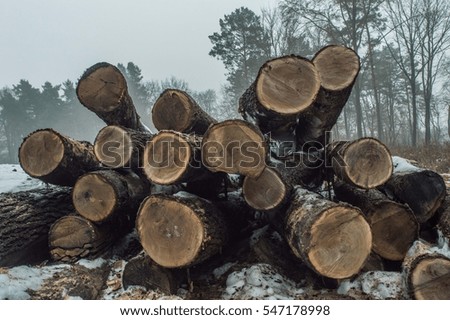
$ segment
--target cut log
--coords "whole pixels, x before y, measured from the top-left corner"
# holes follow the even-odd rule
[[[115,220],[117,224],[123,228],[127,229],[134,224],[135,219],[140,202],[149,194],[149,186],[147,182],[132,172],[121,172],[110,170],[102,170],[88,173],[82,176],[76,183],[73,189],[72,198],[75,208],[80,215],[89,220],[98,223]]]
[[[277,58],[267,61],[260,69],[255,81],[245,92],[241,97],[239,101],[239,111],[243,118],[259,127],[264,134],[271,132],[272,139],[281,140],[289,139],[293,137],[297,120],[297,115],[303,111],[310,109],[314,102],[318,93],[320,86],[319,74],[313,64],[308,60],[302,57],[292,55]]]
[[[222,246],[226,243],[228,234],[223,215],[211,202],[184,192],[180,192],[173,196],[165,195],[152,195],[144,200],[139,210],[136,226],[142,246],[151,259],[161,266],[169,268],[175,268],[188,267],[199,263],[220,252]]]
[[[443,300],[450,300],[450,259],[442,254],[438,252],[427,243],[422,241],[416,241],[408,253],[403,263],[403,267],[404,275],[409,296],[418,300],[430,300],[434,299]]]
[[[359,189],[342,182],[336,182],[334,185],[335,194],[337,199],[351,204],[361,209],[361,210],[366,217],[371,227],[373,240],[373,251],[385,259],[396,261],[402,261],[408,250],[417,239],[419,234],[419,225],[414,214],[408,206],[400,204],[388,199],[383,193],[375,189],[367,190]]]
[[[202,141],[202,162],[211,172],[223,172],[233,174],[240,174],[257,178],[262,172],[266,166],[265,162],[267,151],[267,147],[262,133],[253,125],[247,122],[240,120],[226,120],[226,121],[215,124],[210,127],[205,134]]]
[[[413,211],[419,223],[423,224],[432,218],[443,203],[446,195],[446,186],[442,176],[430,170],[424,170],[417,168],[412,170],[409,166],[406,171],[403,171],[404,166],[397,166],[394,171],[391,177],[381,189],[391,198],[396,201],[407,204]]]
[[[159,131],[147,145],[144,151],[143,158],[143,170],[148,179],[154,183],[164,185],[176,184],[196,180],[201,180],[211,176],[211,173],[200,163],[201,143],[201,138],[194,135],[188,135],[173,131]]]
[[[48,233],[51,226],[56,220],[75,211],[71,201],[70,189],[66,188],[38,189],[23,192],[0,194],[0,267],[11,267],[24,264],[38,263],[49,258],[48,239]]]
[[[362,138],[357,140],[349,142],[340,141],[328,145],[327,150],[328,153],[326,157],[328,167],[331,166],[336,176],[340,179],[357,187],[365,189],[369,189],[377,187],[385,183],[391,177],[393,170],[393,165],[391,156],[387,147],[377,139],[371,138]]]
[[[372,236],[370,227],[360,210],[348,204],[331,202],[312,192],[296,186],[289,208],[286,213],[284,235],[294,254],[301,259],[308,266],[317,273],[326,277],[334,279],[342,279],[350,277],[358,273],[364,265],[371,251],[372,243]]]
[[[101,129],[96,138],[94,144],[94,152],[98,160],[105,166],[115,168],[130,168],[137,170],[142,167],[141,161],[144,149],[153,136],[151,133],[138,131],[116,125],[110,125]]]
[[[126,232],[111,224],[104,224],[99,226],[84,218],[76,215],[72,215],[63,217],[56,221],[51,227],[48,234],[50,253],[53,260],[67,262],[73,262],[83,258],[95,258],[105,254],[119,237],[124,235]]]
[[[184,91],[175,89],[166,89],[156,101],[152,109],[152,119],[153,123],[158,130],[172,130],[184,133],[203,135],[211,124],[218,122],[207,114],[197,103],[191,96]]]
[[[73,186],[78,178],[78,177],[87,172],[94,170],[100,166],[100,164],[95,157],[92,146],[89,142],[81,141],[77,141],[62,135],[51,129],[42,129],[34,132],[25,138],[19,149],[19,162],[25,172],[33,177],[48,183],[64,186]]]
[[[106,62],[101,62],[92,66],[85,71],[78,82],[76,90],[77,96],[80,102],[88,109],[95,113],[108,125],[120,125],[132,129],[140,131],[150,131],[140,120],[128,91],[126,80],[118,68]]]
[[[325,146],[326,140],[326,133],[331,130],[338,118],[350,95],[353,86],[359,73],[360,67],[360,61],[356,52],[349,48],[336,45],[331,45],[323,48],[317,52],[312,61],[319,75],[321,87],[310,112],[300,114],[296,128],[296,137],[298,145],[309,144],[309,142],[318,142],[319,146]]]

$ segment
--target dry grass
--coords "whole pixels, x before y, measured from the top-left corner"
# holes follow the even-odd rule
[[[450,173],[450,143],[448,142],[442,144],[438,144],[427,146],[422,146],[414,148],[409,146],[402,146],[390,147],[391,152],[393,156],[399,156],[407,159],[416,161],[418,166],[426,168],[435,171],[439,173]]]

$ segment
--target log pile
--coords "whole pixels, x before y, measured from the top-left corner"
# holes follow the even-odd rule
[[[257,227],[268,225],[281,235],[277,245],[289,254],[290,273],[310,271],[317,278],[337,281],[355,276],[362,271],[382,268],[390,263],[401,263],[413,298],[443,297],[436,292],[449,283],[449,258],[431,255],[429,259],[418,259],[410,248],[419,237],[422,225],[430,222],[442,206],[447,191],[440,175],[430,171],[396,172],[389,149],[380,141],[370,137],[352,141],[327,141],[327,134],[336,122],[347,101],[360,68],[359,56],[349,48],[333,45],[321,49],[312,60],[293,55],[275,58],[262,65],[254,82],[241,97],[238,108],[243,118],[218,122],[206,113],[190,95],[180,90],[170,89],[164,91],[153,106],[152,119],[159,132],[153,133],[142,124],[134,106],[124,77],[117,68],[107,63],[99,63],[86,70],[79,80],[76,92],[81,103],[108,124],[98,134],[93,145],[71,139],[51,129],[38,130],[24,139],[19,151],[20,164],[28,174],[48,183],[72,187],[71,200],[74,210],[63,210],[59,216],[37,210],[48,227],[48,251],[54,260],[67,261],[104,255],[117,239],[135,229],[144,252],[129,264],[124,281],[125,287],[139,282],[174,292],[179,281],[191,281],[182,270],[204,269],[215,264],[246,241]],[[437,276],[444,281],[436,290],[422,289],[422,283],[434,282]],[[448,238],[448,214],[440,219],[441,234]],[[428,280],[434,267],[443,273]],[[264,255],[266,264],[278,252],[274,255]],[[0,228],[0,238],[9,235]],[[279,261],[273,261],[274,266],[284,265]],[[139,276],[140,272],[156,274]]]

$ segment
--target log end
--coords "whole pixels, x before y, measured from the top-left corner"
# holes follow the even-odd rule
[[[418,257],[419,262],[415,263],[409,276],[409,286],[415,299],[422,300],[450,300],[450,259],[441,255],[429,255],[422,258]]]
[[[193,110],[190,100],[186,93],[180,90],[172,89],[166,89],[160,96],[155,103],[152,109],[152,119],[153,123],[158,130],[172,130],[182,132],[188,130],[191,125]]]
[[[319,75],[315,67],[309,60],[295,56],[286,56],[267,61],[261,68],[256,81],[256,95],[262,106],[279,114],[288,115],[296,114],[311,106],[317,95],[320,88],[320,82]]]
[[[99,131],[94,143],[94,153],[98,160],[105,166],[113,168],[120,168],[129,166],[131,159],[133,150],[133,146],[131,138],[128,132],[123,127],[115,125],[111,125],[103,128]]]

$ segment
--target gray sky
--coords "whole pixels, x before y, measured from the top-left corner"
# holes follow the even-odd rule
[[[225,81],[223,63],[207,55],[212,46],[207,36],[219,30],[219,19],[241,6],[247,6],[259,15],[261,7],[275,6],[279,0],[111,0],[0,0],[0,87],[11,86],[21,79],[27,79],[35,86],[41,86],[46,80],[58,85],[67,79],[76,81],[86,68],[97,62],[104,61],[114,64],[132,61],[142,69],[145,80],[160,80],[173,76],[186,80],[193,90],[219,89]]]

